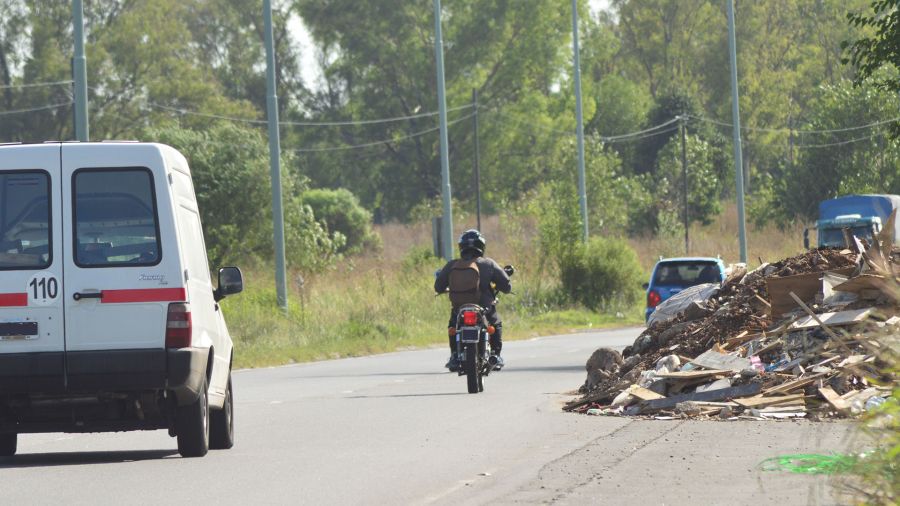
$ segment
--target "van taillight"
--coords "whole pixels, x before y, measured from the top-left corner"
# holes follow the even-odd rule
[[[166,348],[181,348],[190,347],[192,343],[192,322],[190,309],[188,303],[170,303],[168,309],[166,327]]]

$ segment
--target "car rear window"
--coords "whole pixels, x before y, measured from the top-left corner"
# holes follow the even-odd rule
[[[716,283],[721,281],[721,277],[718,266],[715,262],[682,261],[678,262],[660,262],[657,266],[654,276],[654,285],[688,287],[703,283]]]
[[[48,268],[51,262],[50,181],[49,174],[43,171],[29,171],[0,172],[0,270],[31,270]]]
[[[152,173],[146,168],[128,168],[124,169],[79,169],[73,177],[75,240],[75,263],[82,267],[145,266],[159,264],[161,257],[161,251],[155,194]]]

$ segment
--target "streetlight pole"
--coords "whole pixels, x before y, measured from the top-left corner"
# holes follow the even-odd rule
[[[685,234],[684,238],[685,242],[685,255],[689,255],[690,250],[689,233],[689,213],[688,194],[689,190],[686,148],[686,139],[685,116],[680,116],[681,144],[681,155],[683,182],[683,194],[684,222]]]
[[[738,87],[734,9],[734,0],[726,0],[728,20],[732,99],[733,135],[736,181],[737,203],[739,234],[740,262],[747,263],[747,244],[745,224],[743,164],[742,157],[741,134],[739,99]]]
[[[578,173],[579,197],[583,228],[582,235],[582,241],[587,242],[589,234],[586,189],[583,118],[582,99],[579,46],[577,0],[572,0],[573,39],[575,92],[576,98],[577,138],[578,162]]]
[[[86,61],[84,42],[83,4],[81,0],[74,0],[72,6],[74,44],[73,67],[74,95],[74,121],[76,140],[84,142],[89,141],[88,101],[87,90]]]
[[[453,232],[452,218],[451,187],[449,169],[449,162],[447,118],[443,56],[441,21],[441,5],[440,0],[434,0],[435,24],[435,47],[440,126],[440,148],[442,175],[443,225],[442,242],[444,258],[449,261],[453,258],[452,238]]]
[[[480,187],[480,156],[479,151],[478,122],[478,90],[473,88],[473,117],[474,123],[473,127],[474,147],[474,170],[476,201],[476,208],[477,224],[478,230],[481,230],[481,211],[482,205]]]
[[[282,192],[280,162],[280,138],[278,112],[278,103],[276,85],[275,58],[271,0],[264,0],[264,13],[267,74],[267,112],[272,194],[272,203],[274,243],[276,266],[275,278],[278,304],[285,311],[288,307],[286,281],[285,237],[282,201]]]

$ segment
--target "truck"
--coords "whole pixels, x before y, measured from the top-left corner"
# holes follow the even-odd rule
[[[819,205],[819,217],[816,223],[818,247],[842,247],[846,246],[843,230],[848,228],[854,236],[871,241],[873,235],[881,231],[891,213],[900,207],[900,196],[896,195],[876,194],[849,195],[823,201]],[[809,227],[804,232],[804,247],[809,249],[810,245],[809,236]],[[895,236],[900,237],[900,220],[894,223]]]

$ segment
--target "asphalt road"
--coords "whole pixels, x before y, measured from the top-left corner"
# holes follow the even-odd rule
[[[465,379],[441,370],[447,354],[442,348],[235,373],[236,447],[197,459],[181,459],[166,431],[83,435],[49,434],[20,436],[18,456],[0,462],[0,496],[3,504],[314,504],[535,504],[540,503],[581,504],[605,502],[611,504],[832,504],[835,500],[825,478],[761,471],[758,464],[765,458],[789,453],[842,451],[853,445],[849,424],[794,422],[651,421],[566,414],[559,407],[584,379],[583,364],[595,347],[629,345],[640,329],[624,329],[506,343],[507,369],[487,378],[483,394],[466,394]]]

